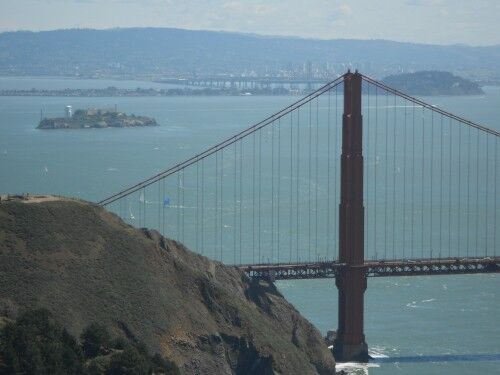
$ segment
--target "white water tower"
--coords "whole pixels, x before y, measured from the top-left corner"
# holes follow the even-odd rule
[[[65,108],[65,117],[67,118],[71,118],[72,116],[72,107],[71,105],[67,105]]]

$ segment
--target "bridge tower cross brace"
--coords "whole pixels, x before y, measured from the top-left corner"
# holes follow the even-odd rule
[[[367,282],[363,267],[364,259],[364,217],[363,192],[362,120],[361,104],[362,92],[362,76],[357,71],[353,73],[349,72],[344,76],[344,109],[342,125],[341,185],[340,192],[339,219],[339,262],[344,264],[336,278],[336,285],[338,289],[338,328],[334,348],[335,358],[340,361],[349,361],[353,360],[364,361],[368,360],[368,352],[365,340],[363,323],[364,295],[367,286]]]

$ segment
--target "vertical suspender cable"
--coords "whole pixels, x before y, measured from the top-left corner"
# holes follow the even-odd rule
[[[430,222],[429,234],[430,252],[432,259],[433,250],[433,246],[432,235],[434,227],[433,226],[433,182],[434,162],[433,158],[434,154],[434,112],[435,111],[431,110],[431,126],[430,149],[431,147],[430,154],[430,169],[429,167],[430,173],[430,205],[429,210],[430,214],[430,218],[429,222]]]
[[[275,125],[274,120],[271,126],[271,186],[271,262],[274,262],[274,247],[275,233],[274,229],[275,219],[275,201],[274,196],[275,192],[274,189],[275,183],[274,178],[275,180],[275,163],[274,161],[275,157],[274,153],[275,137],[274,135],[275,131]]]
[[[461,204],[462,197],[461,196],[461,158],[461,150],[462,146],[461,133],[462,127],[459,123],[458,140],[458,211],[457,218],[458,216],[458,221],[457,240],[458,256],[461,256],[461,242],[462,244],[461,237],[462,236],[461,229],[461,223],[462,219]]]
[[[452,233],[451,226],[451,217],[452,195],[452,146],[453,142],[452,129],[452,120],[450,117],[449,126],[449,144],[450,142],[449,149],[449,175],[448,182],[449,186],[448,193],[449,198],[448,203],[449,201],[448,208],[448,257],[451,257],[451,231]]]
[[[293,111],[290,114],[290,191],[289,214],[289,258],[290,264],[292,261],[292,218],[293,216],[292,211],[293,189],[293,115]]]
[[[162,235],[165,236],[166,236],[165,227],[166,220],[165,219],[165,213],[166,205],[164,202],[162,205]],[[162,186],[162,192],[163,202],[166,198],[165,197],[165,179],[163,179],[161,180]]]
[[[421,258],[424,258],[424,202],[425,198],[424,191],[424,183],[425,177],[424,179],[425,163],[425,107],[422,107],[422,153],[421,158],[422,158],[421,181]]]
[[[334,204],[336,209],[334,211],[334,229],[333,233],[337,233],[334,236],[334,242],[336,246],[337,251],[335,255],[338,259],[338,216],[338,210],[337,212],[339,200],[337,194],[337,183],[338,165],[337,158],[335,158],[334,167]],[[338,103],[338,85],[335,89],[335,116],[334,139],[334,150],[335,156],[337,156],[338,144],[338,126],[339,122]]]
[[[252,258],[254,265],[255,263],[255,181],[256,177],[255,168],[256,161],[255,160],[256,153],[255,148],[256,147],[255,132],[252,135],[252,142],[253,140],[252,147]]]
[[[402,255],[402,259],[405,259],[406,237],[406,219],[407,221],[406,212],[406,171],[407,149],[407,102],[403,102],[404,108],[404,118],[403,139],[404,137],[403,144],[403,202],[402,206],[403,232]]]
[[[311,261],[311,195],[312,173],[311,174],[312,167],[312,161],[311,163],[312,157],[312,112],[311,110],[312,102],[309,102],[309,147],[308,170],[308,261]]]
[[[443,173],[444,175],[443,166],[443,116],[441,113],[440,121],[441,119],[440,128],[440,197],[439,202],[440,200],[439,219],[439,256],[441,259],[442,247],[442,223],[443,201]]]
[[[296,151],[297,155],[297,159],[296,172],[297,173],[296,180],[296,262],[299,262],[299,186],[300,176],[299,172],[300,160],[300,106],[297,110],[297,140],[296,145],[297,149]]]
[[[480,142],[480,134],[479,130],[476,130],[477,134],[476,155],[476,203],[475,207],[476,215],[476,221],[475,225],[476,229],[475,244],[475,255],[477,258],[479,249],[478,249],[479,227],[479,169],[480,171],[479,166],[480,166],[479,162]]]
[[[329,260],[330,240],[330,234],[331,230],[330,225],[330,164],[331,148],[330,150],[331,136],[330,124],[331,118],[330,119],[331,113],[330,114],[331,109],[331,90],[328,90],[328,112],[327,117],[328,115],[327,124],[327,214],[326,221],[327,219],[326,231],[327,237],[326,252],[325,257],[326,255],[326,260]],[[308,167],[311,168],[311,165]]]
[[[470,232],[470,183],[471,151],[471,128],[469,125],[468,130],[468,135],[467,158],[467,202],[466,206],[467,216],[466,226],[467,234],[467,240],[466,255],[468,258],[469,254],[469,250],[470,244],[469,246]]]
[[[242,241],[243,235],[242,230],[243,214],[242,216],[243,200],[243,139],[241,139],[240,142],[240,166],[239,197],[240,197],[239,202],[239,258],[239,263],[242,264],[242,245],[243,239]]]
[[[497,153],[497,147],[498,139],[496,136],[494,139],[494,169],[495,167],[494,174],[494,195],[495,199],[494,206],[494,227],[493,225],[494,231],[493,246],[494,252],[494,256],[496,256],[497,250],[496,243],[497,221],[497,202],[498,198],[497,191],[497,170],[498,166]]]
[[[394,95],[394,115],[393,150],[393,210],[392,221],[393,225],[392,232],[392,245],[393,259],[395,259],[395,249],[396,217],[396,175],[398,168],[396,168],[396,136],[397,132],[396,119],[397,111],[396,100],[398,96]]]
[[[278,121],[278,154],[277,156],[278,160],[277,173],[278,177],[277,196],[277,251],[277,255],[278,263],[281,263],[280,256],[280,207],[281,199],[280,201],[281,173],[281,117]]]
[[[220,225],[219,229],[220,233],[220,244],[219,242],[220,250],[220,260],[222,263],[223,257],[223,253],[222,255],[223,249],[223,187],[224,165],[224,148],[222,148],[221,151],[221,160],[220,165],[221,163],[220,172],[221,170],[220,177]]]
[[[373,255],[375,260],[377,257],[377,238],[378,240],[377,231],[377,224],[378,220],[377,215],[377,183],[378,185],[377,176],[377,172],[379,159],[377,147],[378,142],[378,108],[379,110],[378,103],[378,86],[375,86],[375,127],[374,154],[375,158],[374,173],[374,229],[374,253]]]
[[[486,191],[485,192],[485,219],[484,223],[485,231],[485,256],[488,256],[488,247],[489,243],[488,228],[488,208],[489,180],[489,139],[488,135],[485,136],[486,144],[486,158],[485,187]]]
[[[161,181],[159,181],[157,182],[158,186],[158,223],[157,227],[158,231],[161,231],[161,209],[163,201],[161,198]],[[121,203],[121,200],[120,201]]]
[[[237,179],[238,175],[237,171],[238,159],[238,155],[237,150],[238,142],[234,142],[234,209],[233,216],[234,214],[233,222],[234,232],[233,230],[234,236],[233,246],[234,252],[234,257],[233,261],[236,265],[236,253],[237,245],[236,247],[237,231],[237,221],[236,217],[237,211],[237,196],[236,191],[238,186],[237,183]],[[239,222],[241,227],[241,177],[242,171],[240,166],[240,187],[239,191],[240,201],[240,213]],[[241,245],[239,250],[239,264],[241,264]],[[240,149],[240,164],[242,155]],[[241,240],[241,228],[240,230],[240,242]],[[240,145],[241,147],[241,142]]]
[[[205,209],[204,200],[205,191],[204,178],[204,164],[205,162],[203,158],[201,161],[201,253],[203,256],[204,252],[204,239],[205,235],[204,230],[205,227],[204,222],[204,207]]]
[[[139,191],[138,190],[139,195],[138,208],[138,219],[139,227],[142,227],[142,204],[141,200],[142,192],[142,188],[139,193]],[[135,206],[135,195],[136,194],[132,195],[132,206]]]
[[[219,221],[218,216],[218,203],[219,193],[218,189],[219,181],[218,172],[219,174],[219,168],[218,164],[219,160],[218,152],[216,152],[215,155],[215,197],[214,204],[215,202],[214,209],[215,214],[214,227],[214,251],[213,260],[217,259],[218,241],[218,225]]]
[[[259,181],[258,194],[258,249],[259,263],[262,262],[261,245],[261,190],[262,172],[261,174],[262,166],[261,162],[262,156],[261,158],[262,150],[262,130],[258,130],[259,135],[259,139],[258,160],[258,170],[259,168],[258,176]]]
[[[365,201],[365,230],[366,232],[364,237],[365,258],[369,257],[367,253],[369,248],[369,234],[370,232],[366,229],[370,229],[369,213],[370,211],[369,200],[370,202],[369,195],[370,188],[369,190],[370,183],[369,185],[370,177],[369,179],[370,149],[369,145],[370,141],[370,84],[363,81],[366,88],[367,94],[367,103],[366,130],[366,142],[362,143],[365,149],[366,161],[364,164],[364,168],[366,171],[366,176],[363,181],[364,181],[364,191],[366,196]]]
[[[413,258],[413,250],[415,246],[414,239],[414,223],[415,213],[414,209],[415,197],[415,137],[415,103],[412,103],[412,175],[411,179],[412,181],[411,185],[412,187],[411,210],[411,239],[410,241],[411,245],[410,249],[411,255],[412,260]]]
[[[200,162],[196,163],[196,218],[195,231],[196,241],[195,239],[196,247],[196,251],[199,251],[199,200],[199,168]]]
[[[316,260],[317,262],[318,250],[318,199],[319,177],[319,96],[316,99],[316,142],[315,146],[316,158],[315,168],[316,168],[315,172],[316,176],[315,197],[315,250]]]
[[[176,211],[177,231],[177,236],[176,240],[179,241],[180,241],[180,208],[181,204],[180,191],[180,171],[178,171],[177,174],[177,207]]]
[[[182,198],[181,223],[181,235],[182,241],[184,244],[185,240],[184,234],[185,232],[185,182],[186,184],[185,175],[185,171],[186,170],[182,169],[182,173],[181,177],[182,177],[181,183],[182,181],[181,190],[182,194]]]
[[[145,206],[144,204],[145,200],[144,187],[141,191],[139,198],[139,221],[140,227],[144,227],[144,219],[143,221],[144,215]]]
[[[387,243],[388,221],[388,216],[387,212],[388,206],[388,166],[389,162],[388,147],[388,141],[389,119],[389,93],[390,92],[386,91],[386,103],[385,126],[385,156],[384,160],[385,164],[385,180],[384,189],[385,193],[384,206],[384,259],[387,259]]]

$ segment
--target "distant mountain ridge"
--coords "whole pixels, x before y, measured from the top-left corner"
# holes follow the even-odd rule
[[[327,64],[337,73],[343,72],[350,66],[380,77],[402,71],[431,70],[443,70],[483,75],[500,74],[500,46],[476,47],[457,45],[445,46],[405,43],[381,40],[325,40],[263,36],[226,32],[200,31],[164,28],[127,28],[105,30],[75,29],[35,32],[6,32],[0,34],[0,75],[45,75],[97,77],[105,76],[134,77],[155,77],[178,74],[197,74],[201,75],[227,73],[250,72],[265,74],[276,72],[282,69],[299,69],[309,61],[316,67],[323,67]]]

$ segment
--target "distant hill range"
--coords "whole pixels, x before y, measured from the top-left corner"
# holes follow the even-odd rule
[[[311,70],[308,74],[317,74],[326,72],[332,76],[346,71],[348,67],[357,68],[378,78],[403,71],[436,70],[452,71],[466,77],[477,79],[498,79],[500,70],[500,46],[474,47],[459,45],[446,46],[417,44],[378,40],[322,40],[291,37],[272,37],[226,32],[198,31],[164,28],[128,28],[104,30],[76,29],[38,32],[7,32],[0,34],[0,75],[54,75],[58,76],[158,78],[167,76],[253,73],[259,75],[276,74],[283,70],[301,72]]]
[[[397,89],[411,95],[431,96],[434,95],[479,95],[484,93],[477,83],[465,79],[447,72],[435,71],[424,71],[412,73],[387,76],[382,82],[393,88]]]

